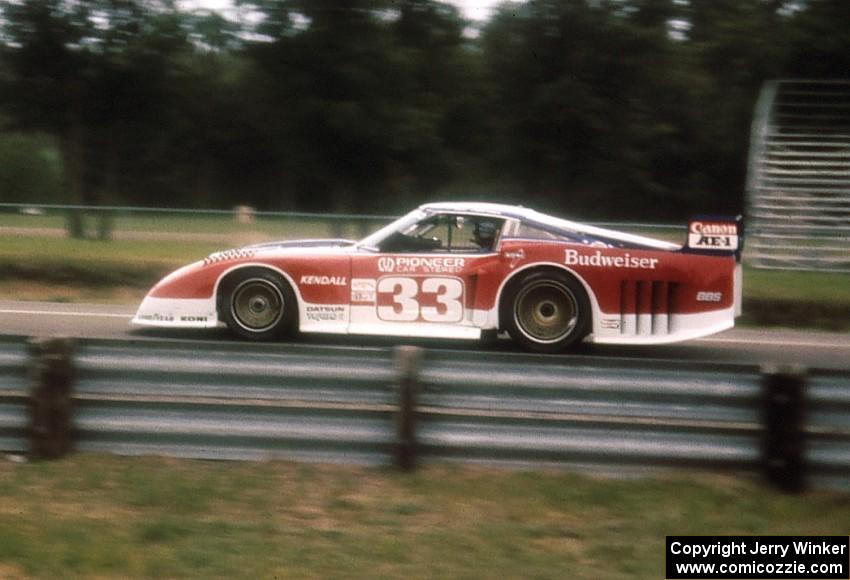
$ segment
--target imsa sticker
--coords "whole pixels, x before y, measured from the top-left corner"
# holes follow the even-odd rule
[[[376,301],[376,287],[377,283],[375,279],[352,279],[351,284],[351,301],[354,303],[363,303],[374,304]]]

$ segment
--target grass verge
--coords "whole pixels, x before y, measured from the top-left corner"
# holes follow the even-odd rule
[[[758,270],[745,267],[743,317],[739,320],[744,324],[762,326],[781,326],[795,328],[813,328],[835,331],[850,331],[850,274]]]
[[[850,331],[850,305],[821,301],[803,299],[795,300],[781,300],[745,297],[743,304],[743,316],[737,320],[737,324],[745,326],[798,328],[807,328],[838,332]]]
[[[83,302],[137,303],[157,280],[174,269],[223,248],[222,244],[200,242],[126,241],[105,242],[59,238],[34,238],[5,236],[0,239],[0,295],[13,299]],[[747,268],[744,275],[744,317],[738,321],[746,325],[821,329],[839,331],[850,330],[850,275],[758,270]],[[240,245],[236,235],[232,245]]]
[[[0,243],[0,295],[9,299],[26,300],[43,300],[63,302],[88,302],[137,303],[154,283],[172,270],[223,248],[219,244],[142,241],[118,241],[106,242],[60,238],[37,238],[2,236]]]
[[[409,475],[379,469],[248,462],[211,462],[80,454],[57,462],[28,464],[0,462],[0,573],[7,577],[201,577],[494,578],[663,578],[665,534],[712,535],[737,534],[846,534],[850,513],[850,495],[817,491],[801,496],[782,495],[753,482],[714,475],[631,481],[601,480],[559,472],[504,472],[481,468],[434,466]]]

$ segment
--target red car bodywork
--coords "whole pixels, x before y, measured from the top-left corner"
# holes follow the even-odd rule
[[[429,217],[445,215],[458,220],[492,219],[499,224],[499,238],[492,248],[437,248],[427,251],[384,251],[368,243],[347,243],[342,241],[266,244],[218,253],[169,275],[152,288],[135,319],[136,324],[179,327],[211,327],[221,324],[221,283],[240,269],[267,269],[282,277],[291,288],[298,304],[297,328],[309,332],[475,338],[483,331],[504,329],[506,287],[530,271],[562,272],[580,282],[591,308],[588,340],[605,343],[665,343],[702,336],[731,327],[740,305],[740,270],[736,262],[737,229],[733,241],[696,236],[688,248],[564,221],[520,208],[483,204],[431,204],[416,210]],[[694,222],[690,234],[726,229]],[[546,239],[524,236],[529,231]]]

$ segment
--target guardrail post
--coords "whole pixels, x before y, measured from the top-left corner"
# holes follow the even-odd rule
[[[762,455],[764,473],[769,481],[778,488],[788,493],[799,493],[805,488],[805,457],[804,453],[805,417],[805,391],[807,382],[805,369],[797,366],[767,366],[762,368],[764,437]]]
[[[398,398],[398,409],[396,415],[396,436],[394,460],[397,467],[403,471],[411,471],[415,469],[417,456],[416,425],[416,404],[419,381],[419,363],[422,352],[420,348],[409,346],[400,346],[395,349],[395,363]]]
[[[73,340],[61,338],[48,339],[29,339],[30,362],[30,379],[31,383],[29,404],[30,416],[30,455],[36,459],[53,459],[62,457],[72,450],[72,432],[71,396],[74,378],[73,357]]]

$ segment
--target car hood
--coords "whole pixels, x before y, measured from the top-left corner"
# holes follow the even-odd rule
[[[334,248],[352,246],[357,242],[350,240],[332,238],[334,239],[316,239],[294,240],[287,240],[264,242],[245,246],[239,249],[246,250],[259,250],[272,249],[295,248],[322,248],[329,247]]]
[[[264,242],[221,251],[213,252],[202,261],[204,265],[216,264],[223,261],[242,260],[249,260],[257,256],[267,256],[271,254],[294,255],[309,253],[325,254],[329,253],[346,252],[353,248],[356,242],[343,239],[309,239],[305,240],[291,240]]]

